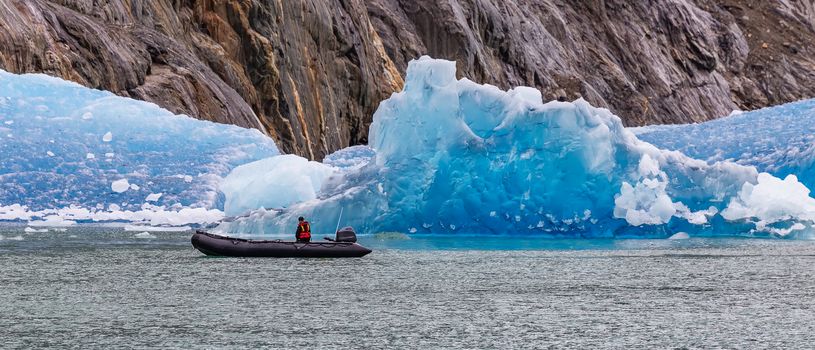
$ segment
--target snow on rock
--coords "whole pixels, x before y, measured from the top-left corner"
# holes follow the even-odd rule
[[[219,182],[236,166],[279,154],[274,142],[259,131],[194,119],[183,115],[176,115],[153,104],[120,97],[108,92],[90,89],[52,77],[36,74],[17,75],[0,71],[0,95],[4,101],[0,108],[4,120],[13,121],[13,132],[5,123],[0,130],[0,135],[13,133],[18,137],[0,139],[0,207],[18,204],[33,212],[78,206],[86,208],[106,207],[113,202],[120,205],[122,210],[138,211],[147,193],[165,193],[155,203],[176,212],[183,208],[223,209],[223,196],[218,193]],[[141,186],[141,190],[111,191],[113,182],[125,178]],[[176,178],[174,174],[194,172],[196,178]],[[88,159],[87,154],[95,154],[94,159]],[[104,155],[105,161],[98,161]]]
[[[126,191],[130,189],[130,185],[127,179],[121,179],[113,182],[112,181],[111,187],[112,191],[116,192],[117,193],[121,193]]]

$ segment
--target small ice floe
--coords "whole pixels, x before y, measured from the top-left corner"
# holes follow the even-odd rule
[[[47,151],[46,153],[49,157],[53,157],[56,155],[53,152],[49,151]]]
[[[163,194],[164,193],[150,193],[145,199],[146,202],[153,202],[158,201]]]
[[[185,182],[190,183],[192,182],[193,178],[193,177],[189,175],[185,175],[183,178]]]
[[[108,152],[110,153],[105,153],[105,157],[108,158],[113,158],[115,155],[115,153],[112,153]]]
[[[87,153],[86,155],[86,159],[95,159],[95,155],[92,153]]]
[[[31,227],[26,227],[24,230],[24,232],[29,233],[41,233],[48,232],[48,228],[38,229]]]
[[[11,237],[6,237],[0,236],[0,240],[4,240],[2,239],[13,241],[20,241],[24,240],[24,237],[22,235],[19,235]]]
[[[130,188],[130,185],[127,179],[121,179],[116,181],[115,181],[111,184],[111,188],[114,192],[118,193],[122,193],[126,191]]]
[[[134,184],[130,184],[130,189],[132,190],[136,190],[136,191],[140,189],[140,187],[138,185]]]
[[[144,239],[152,239],[157,237],[155,236],[150,233],[145,231],[146,232],[141,232],[134,235],[134,237]]]
[[[93,114],[90,112],[86,112],[80,117],[84,120],[89,120],[93,118]]]
[[[11,125],[15,122],[13,120],[10,120],[3,122],[7,125]]]
[[[680,240],[689,239],[690,237],[688,233],[684,232],[679,232],[675,234],[674,234],[667,239],[672,240]]]
[[[30,221],[27,225],[34,227],[66,227],[76,225],[76,221],[63,219],[63,218],[57,215],[52,215],[40,220]]]
[[[152,226],[130,225],[126,225],[124,228],[125,231],[138,231],[161,232],[182,232],[191,230],[191,226]]]
[[[109,130],[107,133],[103,135],[103,139],[102,137],[103,142],[111,142],[113,137],[112,133]]]

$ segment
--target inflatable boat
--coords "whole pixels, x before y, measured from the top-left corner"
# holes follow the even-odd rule
[[[309,257],[313,258],[322,257],[332,258],[351,257],[361,257],[368,254],[372,251],[356,243],[356,235],[352,228],[348,227],[338,231],[334,240],[326,237],[326,241],[313,241],[308,243],[276,240],[253,240],[229,237],[212,234],[204,231],[196,231],[191,238],[191,242],[194,248],[207,255],[214,256],[243,257],[278,257],[282,258],[301,257]]]

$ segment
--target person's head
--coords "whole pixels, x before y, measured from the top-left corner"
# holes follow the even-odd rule
[[[304,221],[304,216],[303,218],[302,216],[298,218],[299,223],[300,222]]]

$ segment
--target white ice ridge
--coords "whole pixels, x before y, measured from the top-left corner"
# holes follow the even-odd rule
[[[80,222],[84,223],[105,222],[127,222],[155,226],[151,228],[143,226],[137,226],[144,231],[151,231],[188,230],[190,224],[209,224],[218,222],[224,218],[223,212],[217,209],[193,208],[183,208],[175,210],[162,207],[145,204],[138,210],[123,210],[119,209],[105,210],[89,209],[73,205],[65,208],[35,211],[23,206],[16,204],[8,206],[0,206],[0,221],[28,221],[29,226],[38,227],[60,227],[73,226]]]
[[[226,232],[265,233],[289,232],[299,215],[311,217],[314,231],[332,232],[340,211],[344,207],[343,222],[363,232],[397,231],[406,232],[535,234],[553,236],[667,236],[680,231],[692,236],[775,233],[801,235],[812,231],[813,209],[807,188],[793,177],[782,180],[734,162],[709,162],[690,158],[680,152],[663,150],[641,141],[607,110],[593,107],[584,101],[542,103],[539,90],[522,86],[508,91],[455,77],[455,62],[422,58],[409,63],[404,89],[381,103],[370,128],[370,146],[375,152],[348,166],[328,169],[288,156],[245,166],[259,170],[250,172],[233,171],[228,182],[246,186],[228,186],[226,203],[247,203],[239,208],[263,207],[275,210],[257,210],[218,229]],[[280,184],[284,179],[308,193],[293,195],[294,189],[281,190],[279,186],[250,186],[245,184],[258,183]],[[284,174],[263,165],[275,162],[298,171]],[[328,157],[331,165],[351,152],[343,151],[342,156]]]
[[[730,116],[699,124],[652,126],[632,129],[640,138],[661,148],[680,151],[689,156],[705,160],[709,163],[720,161],[730,161],[745,165],[754,166],[761,172],[767,172],[781,178],[795,174],[799,181],[811,189],[815,184],[815,98],[749,112],[732,113]]]
[[[77,84],[42,75],[17,75],[0,71],[0,135],[0,191],[0,206],[9,207],[14,204],[26,207],[31,213],[80,207],[99,215],[106,210],[138,213],[144,211],[142,204],[147,202],[168,212],[181,212],[185,209],[207,210],[223,208],[223,196],[218,191],[219,182],[236,166],[279,154],[274,142],[259,131],[194,119],[183,115],[175,115],[153,104],[115,96],[111,93],[85,88]]]

